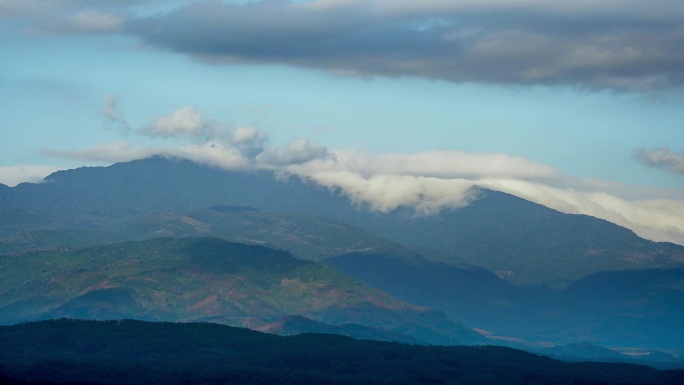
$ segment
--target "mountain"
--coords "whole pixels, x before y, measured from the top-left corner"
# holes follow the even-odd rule
[[[423,252],[426,257],[458,266],[464,261],[483,267],[512,283],[519,285],[548,285],[554,287],[563,287],[580,278],[605,270],[615,270],[680,267],[684,265],[684,247],[669,243],[658,243],[639,238],[630,230],[600,219],[584,215],[565,214],[505,193],[480,189],[478,198],[465,207],[454,210],[445,210],[435,217],[370,222],[363,228],[394,240],[399,240],[405,245],[436,249],[442,253]]]
[[[286,336],[308,333],[329,334],[342,335],[358,339],[382,341],[392,341],[411,344],[425,344],[421,341],[403,334],[387,332],[381,329],[354,324],[331,325],[315,321],[305,317],[297,316],[288,316],[274,322],[266,324],[255,329],[255,330],[268,333]]]
[[[296,178],[278,180],[273,172],[264,171],[256,172],[229,171],[197,164],[184,159],[159,157],[117,164],[107,167],[84,167],[72,170],[59,171],[48,176],[39,184],[22,183],[8,191],[3,191],[0,197],[0,205],[5,209],[25,210],[28,214],[39,211],[46,215],[44,222],[52,225],[83,226],[101,225],[116,220],[124,220],[143,215],[164,211],[181,212],[218,205],[253,207],[263,211],[300,211],[317,214],[315,208],[333,208],[347,205],[346,200],[329,193],[324,189],[313,184],[307,184]]]
[[[248,207],[214,206],[209,208],[193,210],[184,214],[169,212],[160,212],[131,219],[123,222],[119,225],[102,229],[58,230],[42,229],[26,231],[0,239],[0,254],[15,254],[52,248],[70,248],[160,237],[171,237],[175,238],[212,236],[235,242],[262,245],[274,248],[287,250],[299,259],[318,260],[323,258],[356,251],[390,253],[394,255],[415,255],[411,249],[334,219],[302,213],[284,212],[263,212]]]
[[[538,350],[535,353],[570,362],[590,361],[599,362],[626,362],[649,366],[661,369],[671,369],[673,368],[682,369],[684,365],[680,357],[671,354],[666,352],[654,350],[645,350],[636,355],[626,354],[612,349],[608,349],[589,342],[583,342],[557,346]]]
[[[491,338],[498,338],[500,343],[512,340],[532,348],[535,341],[565,344],[587,341],[610,347],[635,347],[673,349],[684,353],[684,335],[680,327],[684,321],[684,269],[658,269],[604,272],[591,275],[575,282],[564,289],[535,288],[515,286],[482,269],[464,269],[422,259],[355,253],[329,259],[325,262],[337,269],[403,300],[423,306],[444,310],[454,320],[489,332]]]
[[[684,265],[684,247],[667,243],[657,243],[642,239],[629,230],[599,219],[583,215],[567,215],[504,193],[481,189],[472,192],[479,197],[464,208],[445,210],[436,215],[420,216],[407,207],[385,214],[371,212],[335,192],[294,177],[283,179],[268,171],[250,172],[226,171],[180,159],[156,157],[104,167],[92,167],[58,172],[48,176],[42,184],[21,184],[13,188],[0,190],[0,242],[10,245],[4,250],[17,250],[30,245],[32,239],[41,244],[43,238],[39,232],[48,232],[60,240],[60,232],[65,232],[65,238],[79,238],[78,231],[119,231],[129,225],[164,213],[179,216],[170,221],[182,226],[187,217],[206,223],[202,218],[194,218],[191,213],[211,207],[249,207],[264,212],[302,215],[299,225],[322,217],[364,230],[353,236],[368,240],[369,235],[415,249],[428,258],[459,266],[465,262],[483,267],[516,285],[545,285],[563,287],[580,278],[605,270],[615,270],[677,267]],[[317,225],[281,226],[282,239],[292,236],[291,245],[296,244],[293,238],[331,240],[322,233],[332,228],[329,223],[321,228]],[[238,233],[228,236],[236,228],[227,217],[235,214],[228,211],[224,218],[203,219],[226,221],[222,237],[249,238]],[[300,251],[310,259],[337,248],[317,246]],[[338,248],[341,252],[358,241],[351,240]],[[237,211],[244,217],[259,216],[250,211]],[[274,227],[265,222],[261,230],[268,232]],[[256,233],[260,230],[258,223],[251,222]],[[69,245],[65,240],[57,245]]]
[[[321,334],[308,334],[284,337],[220,325],[187,323],[155,323],[135,321],[92,322],[63,319],[0,327],[0,379],[7,378],[9,383],[56,384],[125,384],[136,385],[159,384],[386,384],[451,384],[490,385],[555,384],[672,385],[684,383],[684,371],[663,371],[636,365],[597,363],[567,363],[509,348],[489,346],[467,347],[421,346],[383,342],[358,340],[346,337]]]
[[[485,341],[479,334],[450,320],[442,313],[402,302],[322,264],[295,259],[289,253],[260,246],[233,243],[215,238],[190,238],[186,239],[156,239],[96,247],[64,252],[40,252],[14,256],[0,256],[0,271],[4,278],[0,284],[0,320],[5,323],[64,317],[91,319],[116,319],[129,318],[158,321],[201,321],[253,327],[259,327],[289,315],[297,315],[333,325],[354,323],[395,333],[414,336],[423,342],[442,344],[477,343]]]
[[[368,251],[387,252],[398,255],[409,255],[416,254],[408,248],[338,220],[320,216],[297,212],[266,212],[244,207],[236,209],[232,206],[215,206],[205,209],[196,209],[182,215],[166,212],[157,213],[130,221],[111,233],[111,238],[125,240],[137,238],[142,239],[158,236],[180,237],[195,236],[213,236],[236,242],[259,244],[286,250],[298,258],[310,260],[320,260],[324,258],[351,252]]]
[[[411,303],[420,303],[443,310],[456,319],[474,327],[491,330],[506,330],[525,314],[538,296],[546,292],[538,289],[519,288],[501,279],[492,273],[481,268],[460,268],[422,258],[403,258],[391,255],[381,254],[351,253],[324,260],[338,270]]]

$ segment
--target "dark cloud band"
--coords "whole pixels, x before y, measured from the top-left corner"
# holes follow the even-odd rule
[[[684,175],[684,153],[678,153],[671,151],[671,149],[667,147],[661,147],[648,150],[644,148],[636,149],[633,153],[633,157],[638,161],[648,166],[674,173]]]
[[[216,63],[265,63],[301,66],[360,76],[413,76],[459,82],[479,82],[501,84],[552,84],[571,85],[595,89],[644,90],[675,88],[684,84],[684,14],[666,10],[672,1],[638,2],[627,0],[621,9],[586,4],[563,8],[548,1],[530,0],[516,7],[501,1],[484,1],[478,6],[462,1],[432,1],[412,4],[383,2],[323,1],[300,3],[272,1],[234,5],[214,1],[197,3],[158,17],[132,20],[126,26],[127,33],[140,37],[147,43]]]

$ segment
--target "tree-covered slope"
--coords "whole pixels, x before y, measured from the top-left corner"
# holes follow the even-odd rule
[[[5,323],[60,317],[95,319],[114,319],[129,318],[160,321],[203,321],[257,327],[289,315],[299,315],[330,324],[356,323],[409,335],[428,343],[474,343],[483,340],[476,332],[454,323],[441,313],[408,304],[347,276],[326,265],[294,259],[289,253],[260,246],[233,243],[215,238],[191,238],[187,239],[158,239],[101,246],[66,252],[47,252],[0,257],[0,273],[4,278],[0,283],[0,320]]]
[[[283,337],[219,325],[203,324],[151,323],[135,321],[88,322],[84,321],[57,320],[0,327],[0,372],[9,377],[37,383],[141,384],[385,384],[456,384],[483,385],[626,384],[681,384],[684,379],[683,371],[661,371],[638,365],[589,363],[567,363],[504,347],[431,347],[382,342],[357,340],[347,337],[318,334]]]

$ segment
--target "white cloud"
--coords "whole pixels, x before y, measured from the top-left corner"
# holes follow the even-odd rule
[[[203,143],[169,149],[165,151],[166,154],[186,158],[195,162],[214,166],[229,170],[248,170],[254,168],[251,161],[246,157],[241,149],[219,141],[210,140]]]
[[[303,164],[318,159],[325,159],[330,156],[326,147],[318,144],[312,143],[307,140],[299,140],[289,144],[283,149],[272,148],[266,149],[257,156],[257,162],[261,164],[276,166],[281,166],[297,164]]]
[[[193,138],[199,138],[204,136],[209,122],[205,120],[201,112],[191,106],[186,106],[173,111],[170,115],[157,118],[148,126],[140,130],[143,134],[153,137],[168,138],[186,137]]]
[[[551,167],[522,158],[499,153],[471,153],[460,151],[431,151],[407,154],[401,153],[394,153],[379,155],[364,154],[357,152],[345,152],[339,151],[335,153],[337,161],[347,169],[359,172],[364,175],[385,174],[393,174],[423,176],[430,176],[444,178],[473,177],[485,175],[490,176],[530,178],[555,178],[559,176],[558,172]]]
[[[480,180],[475,183],[480,186],[508,193],[557,210],[565,213],[590,215],[629,228],[644,238],[660,241],[666,241],[684,244],[684,199],[659,199],[655,198],[635,199],[629,199],[602,191],[589,188],[585,190],[567,187],[561,184],[556,186],[517,180]]]
[[[93,146],[89,148],[80,150],[61,150],[49,148],[44,148],[40,150],[40,154],[61,158],[101,162],[107,163],[122,162],[146,158],[151,156],[165,153],[167,151],[163,148],[145,147],[137,147],[127,141],[116,142]]]
[[[230,142],[236,145],[252,145],[261,143],[266,142],[268,138],[266,134],[252,127],[247,127],[241,126],[236,129],[234,133],[230,139]]]
[[[302,165],[291,165],[280,168],[284,172],[298,175],[349,197],[353,202],[381,212],[388,212],[401,207],[415,208],[418,214],[431,214],[445,208],[457,208],[468,204],[473,197],[469,189],[473,187],[481,187],[508,193],[565,213],[584,214],[607,220],[635,231],[640,236],[659,241],[667,241],[684,244],[684,194],[680,191],[664,191],[627,186],[592,180],[584,181],[565,176],[547,166],[501,154],[476,154],[440,152],[434,153],[376,155],[333,152],[334,158],[313,161]],[[453,158],[464,162],[459,167],[443,160]]]
[[[14,165],[12,166],[0,166],[0,183],[10,186],[15,186],[20,183],[26,182],[33,183],[37,183],[43,180],[43,178],[57,171],[64,169],[59,167],[48,165]]]

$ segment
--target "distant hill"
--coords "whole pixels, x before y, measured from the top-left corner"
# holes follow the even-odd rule
[[[380,384],[559,385],[563,384],[672,385],[684,383],[684,371],[661,371],[639,365],[593,363],[567,363],[509,348],[487,346],[469,347],[441,347],[358,340],[346,337],[321,334],[307,334],[290,337],[283,337],[219,325],[186,323],[153,323],[134,321],[86,322],[88,321],[59,320],[0,327],[0,379],[4,377],[12,382],[16,379],[35,384],[128,384],[133,385],[162,384]]]
[[[453,319],[473,327],[486,330],[497,336],[565,344],[587,341],[610,347],[634,347],[674,349],[684,353],[684,334],[681,327],[684,322],[684,269],[653,269],[596,273],[576,282],[561,291],[544,288],[516,287],[481,269],[464,269],[416,258],[410,260],[402,257],[355,253],[325,260],[339,270],[403,300],[423,306],[444,310]],[[500,344],[508,339],[499,339]]]
[[[168,223],[156,229],[173,231],[176,225],[180,233],[188,230],[187,217],[212,226],[229,239],[249,238],[239,231],[235,217],[242,216],[256,235],[260,231],[271,232],[278,225],[280,234],[269,240],[254,238],[268,244],[289,246],[296,253],[311,259],[335,249],[344,254],[350,245],[366,244],[373,234],[375,244],[385,237],[385,245],[395,242],[415,249],[428,258],[459,266],[465,261],[488,269],[510,282],[520,285],[547,285],[563,287],[580,278],[605,270],[615,270],[676,267],[684,265],[684,247],[672,244],[651,242],[640,238],[628,229],[589,216],[564,214],[504,193],[480,189],[476,193],[479,197],[467,207],[444,211],[434,216],[418,216],[408,207],[384,214],[370,212],[364,207],[351,204],[347,198],[315,184],[292,177],[284,180],[267,171],[253,172],[226,171],[178,159],[157,157],[103,167],[82,168],[53,173],[40,184],[23,184],[0,191],[0,249],[4,243],[6,251],[30,248],[32,241],[49,248],[42,232],[55,236],[57,245],[69,245],[69,237],[78,239],[78,231],[113,231],[125,234],[127,226],[149,220]],[[267,219],[260,225],[255,211],[200,212],[211,207],[250,207],[265,213],[284,213],[300,215],[295,227],[289,228],[284,217]],[[344,222],[347,226],[345,233],[353,238],[335,244],[329,235],[333,224],[320,218]],[[303,241],[301,250],[295,249],[298,237]],[[365,230],[351,235],[353,227]],[[201,213],[197,219],[192,212]]]
[[[542,352],[552,357],[566,360],[575,358],[576,361],[581,357],[595,361],[618,361],[625,358],[625,356],[613,350],[609,349],[588,342],[584,342],[552,347],[542,350]]]
[[[289,315],[304,316],[320,322],[336,325],[354,323],[384,330],[390,333],[410,335],[425,343],[449,344],[481,342],[485,339],[472,330],[454,323],[442,313],[406,303],[351,278],[326,265],[294,259],[289,253],[264,247],[234,243],[214,238],[191,238],[187,239],[158,239],[101,246],[66,252],[46,252],[0,257],[0,321],[7,323],[62,317],[93,319],[116,319],[129,318],[157,321],[194,321],[213,322],[257,328]]]
[[[388,332],[381,329],[354,324],[331,325],[315,321],[305,317],[297,316],[288,316],[273,322],[266,324],[255,329],[256,330],[268,333],[286,336],[308,333],[329,334],[341,335],[359,339],[383,341],[392,341],[411,344],[426,344],[418,339],[401,334]]]
[[[510,282],[520,285],[550,285],[554,287],[563,287],[582,277],[605,270],[643,269],[657,267],[668,268],[684,266],[684,247],[669,243],[657,243],[640,238],[630,230],[600,219],[584,215],[565,214],[505,193],[480,189],[478,198],[465,207],[455,210],[445,210],[435,217],[419,218],[400,217],[401,213],[393,213],[387,217],[368,221],[364,228],[383,236],[399,241],[405,245],[422,247],[424,256],[446,263],[460,265],[465,261],[485,268]],[[430,253],[429,248],[438,249],[440,253]]]
[[[69,230],[61,229],[45,229],[29,230],[0,239],[0,254],[18,254],[30,251],[50,249],[70,248],[148,239],[160,237],[171,237],[175,238],[212,236],[235,242],[261,245],[290,251],[297,258],[312,260],[320,260],[326,257],[352,252],[384,252],[396,255],[415,255],[416,253],[409,248],[375,235],[369,232],[337,220],[303,213],[283,212],[264,212],[253,209],[229,210],[219,210],[215,208],[193,210],[184,214],[178,214],[171,212],[162,212],[133,218],[113,227],[90,229]]]

